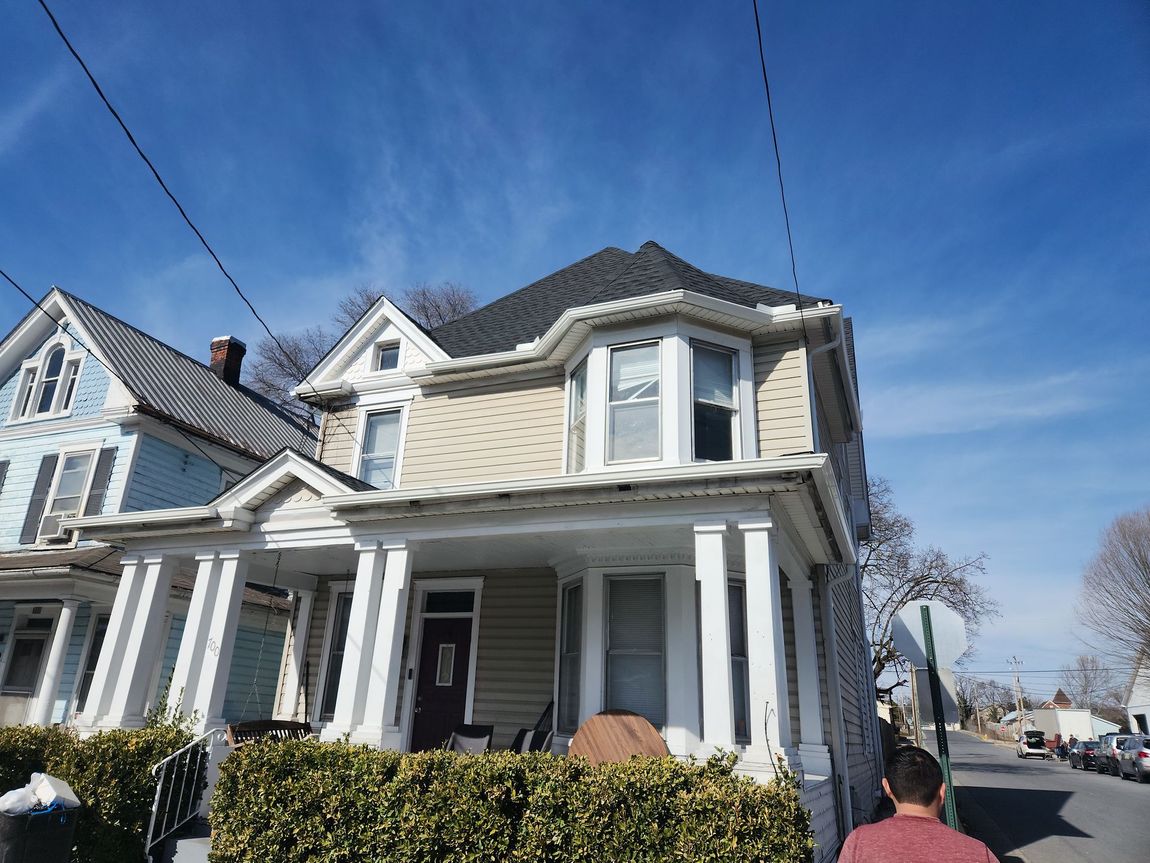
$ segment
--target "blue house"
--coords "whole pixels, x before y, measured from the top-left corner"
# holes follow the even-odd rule
[[[115,547],[86,540],[61,527],[62,519],[196,505],[211,500],[270,456],[286,448],[313,454],[316,441],[313,425],[239,383],[245,346],[232,336],[212,340],[209,365],[197,361],[69,293],[55,287],[0,343],[0,724],[67,723],[83,708],[114,606],[124,554]],[[251,587],[245,591],[225,713],[236,720],[270,713],[290,599],[281,592]],[[156,704],[174,665],[193,579],[175,572],[152,676],[148,682],[150,703]]]

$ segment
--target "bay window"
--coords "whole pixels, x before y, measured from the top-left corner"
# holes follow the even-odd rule
[[[380,489],[391,489],[395,483],[395,468],[398,455],[400,424],[402,413],[400,408],[376,413],[367,414],[360,464],[359,478]]]
[[[734,456],[736,356],[732,351],[698,343],[691,343],[693,455],[696,461],[730,461]]]
[[[574,732],[579,725],[583,606],[583,587],[579,581],[562,588],[561,622],[559,652],[559,690],[557,728],[559,732]]]
[[[607,578],[606,708],[630,710],[643,716],[657,728],[666,725],[666,692],[664,662],[665,639],[664,584],[662,576],[624,576]]]
[[[612,348],[610,352],[610,370],[608,400],[608,461],[615,462],[659,458],[661,453],[660,438],[660,342]]]
[[[569,473],[578,473],[584,471],[586,464],[587,389],[587,364],[584,360],[570,376],[568,416],[568,442],[567,469]]]

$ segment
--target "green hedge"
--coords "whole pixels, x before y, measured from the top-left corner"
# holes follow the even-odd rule
[[[225,758],[211,807],[212,863],[387,861],[391,863],[489,863],[575,863],[579,861],[810,861],[813,849],[808,810],[801,806],[797,782],[789,775],[765,785],[732,774],[733,757],[694,764],[671,759],[636,758],[626,763],[592,767],[584,760],[536,754],[489,753],[475,757],[436,751],[409,755],[335,743],[298,741],[251,744]]]
[[[153,765],[191,740],[191,734],[179,727],[166,726],[135,730],[112,730],[82,739],[69,730],[31,726],[0,728],[0,793],[28,783],[32,771],[46,772],[68,782],[84,805],[78,825],[73,860],[77,863],[127,863],[144,860],[143,844],[155,791],[150,769]]]

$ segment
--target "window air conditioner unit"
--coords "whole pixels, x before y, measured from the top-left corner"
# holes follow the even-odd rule
[[[61,527],[61,520],[64,516],[60,514],[49,514],[43,516],[41,520],[38,535],[41,540],[52,543],[70,542],[73,538],[74,531]]]

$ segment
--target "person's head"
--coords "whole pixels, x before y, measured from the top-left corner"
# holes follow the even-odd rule
[[[936,818],[942,809],[946,791],[940,764],[927,750],[913,746],[901,746],[896,749],[887,761],[883,786],[887,794],[895,804],[897,812],[911,811],[933,814]]]

